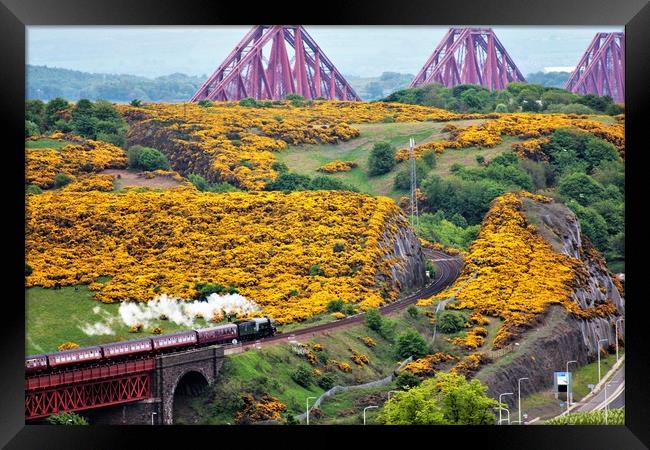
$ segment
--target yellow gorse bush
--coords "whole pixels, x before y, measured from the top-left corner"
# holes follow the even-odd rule
[[[462,274],[450,288],[429,300],[423,300],[419,304],[430,304],[433,299],[444,299],[456,293],[455,300],[446,306],[451,309],[470,309],[476,312],[503,319],[504,324],[495,337],[492,347],[499,348],[506,344],[517,331],[530,326],[538,315],[544,312],[549,305],[559,304],[578,317],[586,318],[598,316],[607,316],[615,312],[615,306],[610,301],[585,311],[570,297],[585,279],[584,264],[579,260],[555,251],[527,220],[522,210],[522,197],[528,197],[537,201],[550,202],[550,198],[526,193],[508,193],[494,200],[489,211],[484,219],[478,236],[469,249]],[[456,342],[471,348],[482,345],[480,333],[469,331],[466,339]],[[473,320],[478,318],[472,314]]]
[[[43,286],[88,284],[97,299],[109,303],[127,300],[148,301],[163,293],[185,299],[196,298],[196,282],[237,286],[238,292],[262,306],[261,314],[272,316],[280,323],[297,321],[325,311],[329,301],[338,299],[357,304],[363,310],[396,299],[400,286],[393,282],[389,258],[384,255],[393,247],[389,237],[409,223],[394,202],[388,198],[336,191],[280,193],[274,192],[212,194],[189,189],[117,193],[89,192],[82,194],[64,189],[26,197],[26,261],[34,270],[26,279],[26,286]],[[343,251],[334,252],[335,242],[344,242]],[[99,276],[112,276],[108,282],[97,282]],[[311,267],[320,266],[318,275],[310,275]]]
[[[573,127],[581,129],[610,142],[617,147],[622,157],[624,157],[624,120],[619,120],[613,123],[605,123],[574,114],[545,114],[515,113],[513,114],[491,114],[487,117],[495,118],[478,125],[470,125],[464,128],[446,126],[443,130],[450,132],[450,139],[431,142],[419,145],[414,148],[414,155],[419,158],[428,150],[434,149],[437,153],[441,153],[446,149],[474,147],[485,148],[494,147],[502,142],[502,136],[513,136],[522,139],[536,138],[527,143],[513,144],[520,157],[538,153],[539,145],[543,142],[543,137],[549,135],[558,128],[568,128]],[[409,158],[409,148],[401,148],[396,154],[396,160],[401,161]]]
[[[310,105],[299,107],[293,106],[288,102],[275,102],[273,107],[245,107],[233,102],[219,102],[209,107],[202,107],[197,104],[149,104],[138,107],[123,105],[117,107],[131,125],[128,137],[130,142],[152,146],[164,151],[175,169],[182,174],[197,173],[212,181],[228,181],[248,190],[261,190],[267,181],[276,178],[277,173],[272,166],[276,159],[274,153],[283,150],[290,144],[336,143],[359,136],[359,131],[349,125],[353,123],[379,123],[389,114],[398,122],[429,121],[442,121],[485,117],[477,114],[458,114],[435,108],[407,104],[324,101],[315,101]]]
[[[37,185],[42,188],[48,188],[53,185],[55,176],[60,173],[66,174],[74,178],[81,177],[93,172],[99,172],[108,168],[126,168],[127,160],[124,150],[120,148],[102,141],[84,140],[80,139],[80,143],[68,145],[59,150],[48,148],[34,149],[30,148],[26,149],[26,183]]]
[[[318,168],[318,171],[326,173],[346,172],[351,170],[356,167],[357,167],[357,163],[349,161],[344,161],[334,160]]]

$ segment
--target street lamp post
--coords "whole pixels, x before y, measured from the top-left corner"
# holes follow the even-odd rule
[[[522,421],[521,414],[521,381],[525,380],[529,380],[529,378],[525,377],[518,379],[518,412],[519,424],[521,424],[521,419]]]
[[[569,364],[574,363],[578,364],[578,360],[571,360],[566,363],[566,371],[568,374],[569,384],[568,382],[567,397],[567,411],[568,413],[569,409],[571,403],[572,397],[572,382],[571,375],[569,371]]]
[[[306,425],[309,425],[309,400],[312,399],[316,399],[316,397],[307,397],[306,402]]]
[[[157,412],[152,412],[151,417],[151,424],[153,427],[154,423],[154,416],[157,415]]]
[[[508,413],[507,419],[506,420],[508,421],[508,425],[510,425],[510,410],[507,408],[503,408],[504,411]]]
[[[601,379],[601,360],[600,353],[601,347],[600,343],[603,342],[608,342],[608,339],[600,339],[598,342],[598,351],[597,349],[598,357],[598,380],[600,383]]]
[[[368,409],[377,408],[379,407],[377,406],[372,405],[364,408],[363,413],[363,425],[366,425],[366,412]]]
[[[502,409],[507,409],[500,406],[499,407],[499,425],[501,425],[502,419]],[[503,393],[499,395],[499,402],[501,405],[502,401],[502,396],[509,395],[514,395],[514,393],[507,392],[509,393]],[[508,412],[508,424],[509,422],[509,410]]]
[[[615,332],[616,352],[616,360],[618,363],[619,357],[619,347],[618,340],[619,342],[618,333],[618,322],[624,320],[624,317],[622,316],[615,321]]]
[[[608,412],[609,406],[608,399],[607,386],[611,385],[611,382],[604,384],[605,403],[605,423],[607,426],[608,422]]]

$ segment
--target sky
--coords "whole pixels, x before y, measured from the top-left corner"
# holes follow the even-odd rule
[[[95,73],[129,74],[151,77],[180,73],[205,77],[213,72],[250,28],[250,26],[207,26],[203,27],[159,26],[113,26],[109,27],[57,26],[28,26],[26,58],[28,64],[70,69]],[[365,77],[375,77],[386,71],[416,74],[422,66],[449,27],[437,26],[305,26],[307,31],[342,74]],[[623,31],[623,27],[532,27],[494,26],[493,30],[524,75],[549,68],[570,68],[575,66],[596,32]]]

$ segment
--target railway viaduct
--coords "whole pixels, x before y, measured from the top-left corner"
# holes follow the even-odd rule
[[[161,355],[147,359],[79,369],[58,374],[47,374],[26,378],[25,412],[28,423],[62,411],[83,411],[92,424],[173,424],[174,401],[180,396],[192,395],[216,380],[223,364],[224,350],[222,346],[210,346],[174,353]]]

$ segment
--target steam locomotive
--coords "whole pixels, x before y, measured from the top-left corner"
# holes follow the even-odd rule
[[[31,374],[48,370],[56,370],[82,364],[90,364],[105,360],[113,360],[130,359],[160,353],[176,351],[180,349],[217,344],[227,344],[255,340],[275,335],[277,331],[274,320],[267,317],[239,321],[215,327],[191,330],[145,338],[112,343],[98,346],[86,347],[52,353],[29,356],[25,357],[25,370],[27,374]]]

